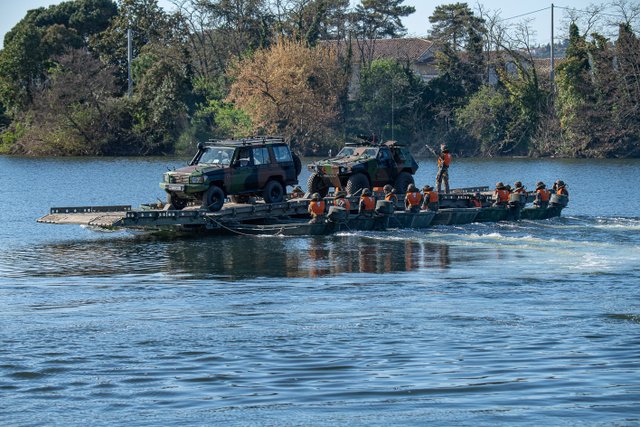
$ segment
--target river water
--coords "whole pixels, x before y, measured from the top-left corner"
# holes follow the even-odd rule
[[[569,425],[640,425],[640,198],[640,161],[546,160],[516,159],[455,161],[450,174],[454,188],[522,180],[530,189],[539,178],[549,183],[560,177],[568,182],[572,200],[561,218],[534,222],[442,226],[420,231],[356,232],[327,237],[157,237],[131,232],[101,232],[82,227],[36,224],[51,206],[145,203],[163,197],[157,184],[165,168],[183,165],[184,159],[28,159],[0,157],[2,217],[0,224],[0,425],[362,425],[486,425],[502,423]],[[423,161],[417,175],[417,184],[431,183],[435,170],[431,161]]]

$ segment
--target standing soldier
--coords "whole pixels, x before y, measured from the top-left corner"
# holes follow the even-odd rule
[[[449,179],[448,170],[451,163],[452,157],[446,145],[442,143],[441,148],[441,154],[437,157],[438,168],[438,172],[436,178],[436,188],[438,193],[442,192],[441,191],[441,185],[444,180],[445,193],[449,193]]]
[[[437,211],[439,208],[439,196],[438,192],[434,191],[432,186],[425,185],[423,189],[423,195],[424,199],[422,205],[422,210]]]
[[[325,201],[321,198],[319,193],[313,193],[311,201],[309,204],[308,211],[312,218],[308,223],[318,223],[323,221],[325,217]]]
[[[375,199],[371,194],[371,189],[365,188],[362,193],[360,200],[358,213],[362,215],[368,216],[372,215],[375,209],[376,204]]]
[[[407,189],[405,196],[405,211],[413,213],[419,213],[420,209],[423,199],[422,194],[419,192],[414,184],[410,184]]]

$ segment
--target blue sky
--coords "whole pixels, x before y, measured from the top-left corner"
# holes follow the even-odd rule
[[[0,0],[0,41],[4,41],[4,34],[8,31],[21,19],[25,16],[27,10],[59,3],[62,1],[48,0]],[[456,2],[455,0],[443,1],[417,0],[405,0],[405,4],[414,6],[417,12],[403,21],[411,36],[425,36],[429,29],[428,18],[432,13],[436,5]],[[549,7],[552,2],[500,0],[485,0],[481,2],[484,8],[493,11],[500,11],[501,18],[507,18]],[[537,34],[537,41],[541,44],[549,42],[550,26],[550,16],[549,9],[527,16],[532,19],[531,25]],[[553,3],[559,6],[583,9],[593,2],[586,0],[573,0],[569,1]],[[562,29],[560,23],[563,14],[562,10],[556,10],[555,17],[556,38]],[[167,0],[158,1],[162,6],[170,9],[173,5]],[[473,7],[477,3],[467,1]],[[508,22],[517,22],[517,19]]]

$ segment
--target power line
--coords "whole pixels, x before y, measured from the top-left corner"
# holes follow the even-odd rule
[[[507,18],[502,19],[499,21],[506,21],[530,15],[541,12],[542,11],[548,10],[552,7],[547,7],[541,9],[530,12],[525,13],[514,16]]]
[[[556,8],[565,10],[570,11],[578,12],[586,14],[593,14],[607,16],[616,18],[620,18],[623,16],[619,15],[616,15],[609,13],[593,11],[587,11],[579,9],[567,7],[559,6],[553,6]]]

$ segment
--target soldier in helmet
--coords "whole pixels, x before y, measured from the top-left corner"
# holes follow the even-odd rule
[[[557,195],[563,195],[568,197],[569,195],[566,185],[563,180],[557,180],[554,185],[554,188]]]
[[[414,184],[410,184],[407,189],[405,196],[405,211],[413,213],[419,213],[420,209],[423,199],[423,197]]]
[[[514,188],[510,191],[512,195],[509,200],[509,204],[510,214],[513,219],[517,221],[520,220],[521,211],[524,206],[526,202],[526,190],[523,185],[521,181],[516,181],[514,184]]]
[[[514,189],[511,191],[514,193],[519,193],[517,194],[526,193],[526,190],[521,181],[516,181],[514,184]]]
[[[351,207],[349,199],[346,198],[346,192],[341,190],[340,190],[336,192],[334,200],[334,206],[342,207],[343,208],[348,212],[350,211],[350,207]]]
[[[292,199],[303,198],[305,194],[301,187],[298,185],[296,185],[292,190],[290,197]]]
[[[325,202],[321,197],[319,193],[314,193],[309,204],[308,211],[311,216],[309,223],[315,223],[324,222],[325,216]]]
[[[497,182],[493,196],[494,202],[493,207],[503,207],[507,205],[509,201],[509,192],[505,185],[501,182]]]
[[[449,193],[449,177],[448,170],[451,163],[452,157],[446,145],[442,143],[441,147],[441,152],[437,159],[438,168],[438,172],[436,178],[436,190],[439,194],[441,191],[441,185],[444,180],[445,193]]]
[[[424,210],[437,211],[439,208],[439,195],[437,191],[434,191],[433,187],[428,185],[423,186],[423,198],[422,209]]]
[[[360,215],[371,216],[374,212],[376,203],[375,199],[372,195],[371,189],[365,188],[362,192],[360,199],[358,212]]]
[[[542,208],[546,208],[548,205],[550,197],[550,191],[546,189],[546,185],[541,181],[536,183],[535,199],[533,203],[535,207]]]
[[[398,200],[395,189],[389,184],[387,184],[383,187],[384,195],[384,200],[388,201],[392,203],[394,207],[394,209],[397,204]]]

